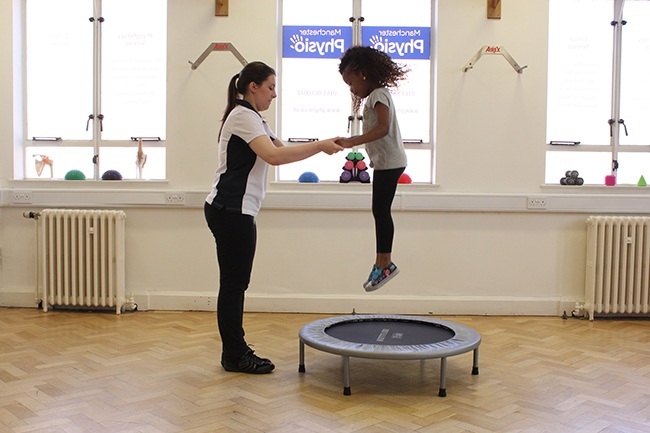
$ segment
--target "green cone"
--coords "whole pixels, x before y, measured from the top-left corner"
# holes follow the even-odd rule
[[[646,187],[647,185],[647,183],[643,175],[642,174],[637,184],[640,187]]]

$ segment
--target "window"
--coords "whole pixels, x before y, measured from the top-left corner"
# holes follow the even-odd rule
[[[431,183],[433,178],[433,149],[432,92],[431,39],[432,17],[430,0],[412,0],[408,8],[394,8],[394,2],[387,0],[362,1],[356,0],[332,0],[315,7],[313,3],[302,0],[281,0],[282,46],[279,70],[278,135],[286,143],[337,136],[350,136],[355,124],[348,119],[352,114],[352,101],[348,86],[344,83],[338,71],[339,60],[359,34],[361,44],[371,46],[386,52],[397,62],[404,64],[410,69],[409,75],[392,94],[398,113],[398,119],[408,158],[407,172],[414,182]],[[310,171],[316,173],[320,180],[338,182],[346,156],[319,155],[299,162],[278,167],[276,179],[282,181],[296,181],[303,172]]]
[[[581,143],[577,145],[547,145],[545,183],[557,184],[568,170],[578,170],[586,184],[604,184],[604,179],[616,166],[617,184],[636,184],[642,175],[648,178],[650,162],[650,86],[646,76],[650,61],[650,38],[646,30],[650,20],[650,2],[637,0],[549,0],[549,58],[547,136],[548,143],[558,142]],[[620,62],[615,61],[620,52]]]
[[[28,179],[41,178],[63,179],[70,170],[80,170],[87,179],[99,179],[107,170],[116,170],[126,179],[164,179],[166,164],[165,138],[166,130],[166,40],[167,8],[165,0],[25,0],[26,120],[24,177]],[[146,161],[141,173],[135,163],[141,138]]]

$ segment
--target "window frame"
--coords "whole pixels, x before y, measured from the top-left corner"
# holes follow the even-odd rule
[[[14,113],[15,117],[19,118],[20,132],[16,134],[13,179],[31,181],[43,179],[44,177],[27,177],[28,166],[31,162],[32,149],[40,147],[73,148],[91,148],[94,156],[93,161],[98,159],[102,149],[119,148],[134,150],[134,155],[139,146],[138,138],[142,138],[142,146],[146,153],[146,148],[167,148],[167,123],[166,107],[163,111],[162,126],[163,135],[159,137],[132,137],[120,140],[102,138],[102,122],[96,119],[101,116],[102,86],[102,25],[103,21],[102,4],[103,0],[89,0],[92,4],[92,16],[88,17],[92,24],[92,41],[93,53],[93,68],[92,110],[87,121],[88,130],[92,132],[91,138],[86,140],[74,139],[47,140],[42,137],[33,138],[29,135],[28,78],[28,13],[27,0],[19,0],[20,30],[20,50],[21,60],[18,67],[13,68],[20,77],[20,83],[16,82],[21,91],[21,98],[20,105],[15,104]],[[164,83],[167,79],[167,40],[169,31],[167,22],[168,6],[165,1],[164,38]],[[158,177],[142,179],[124,176],[124,180],[135,181],[166,181],[167,172],[166,151],[162,164],[165,173],[163,177]],[[101,171],[110,167],[102,167],[101,163],[93,162],[93,177],[87,180],[101,180]],[[167,89],[165,84],[162,90],[165,100],[165,107],[167,103]],[[63,180],[62,176],[52,180]]]
[[[436,177],[436,124],[437,118],[436,114],[437,104],[436,98],[437,76],[437,16],[438,0],[431,0],[431,4],[429,26],[430,30],[429,65],[429,95],[428,99],[429,123],[428,140],[416,141],[402,132],[403,138],[403,143],[405,150],[425,150],[430,151],[429,168],[426,181],[414,182],[420,185],[434,185]],[[278,99],[276,105],[276,133],[280,139],[283,135],[282,128],[283,93],[282,89],[283,65],[283,35],[284,19],[283,12],[284,0],[278,0],[277,13],[277,38],[276,43],[277,49],[277,72],[280,78],[278,82]],[[350,19],[352,23],[352,17],[362,17],[361,0],[349,0],[350,8]],[[294,182],[289,180],[280,180],[279,172],[283,167],[277,166],[270,174],[270,181],[277,184]],[[353,28],[353,42],[360,38],[354,31],[354,23],[349,25]],[[355,131],[354,122],[349,128],[351,133]],[[365,154],[365,150],[362,145],[358,150]],[[330,185],[339,182],[329,181]],[[350,110],[350,118],[354,114]],[[360,125],[359,130],[355,135],[360,133]]]
[[[557,152],[592,153],[606,153],[611,155],[611,170],[610,175],[618,176],[619,154],[630,155],[636,153],[650,154],[650,145],[634,144],[620,144],[621,134],[626,132],[621,114],[621,77],[623,69],[621,62],[621,56],[625,48],[622,42],[625,34],[625,0],[609,0],[612,7],[612,20],[610,24],[613,30],[612,45],[612,52],[603,52],[603,56],[611,56],[611,63],[612,71],[610,101],[610,117],[609,121],[611,130],[609,144],[585,144],[563,145],[551,144],[554,137],[550,137],[547,129],[546,135],[545,164],[546,169],[545,184],[552,185],[551,181],[548,177],[549,155]],[[549,13],[549,32],[552,31],[551,15]],[[598,183],[586,183],[583,185],[602,185]],[[548,97],[547,100],[547,114],[550,107]],[[549,58],[550,60],[550,46],[549,48]],[[549,60],[549,68],[552,66]]]

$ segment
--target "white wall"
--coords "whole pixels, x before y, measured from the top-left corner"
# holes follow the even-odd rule
[[[248,310],[340,313],[357,312],[456,314],[560,314],[583,297],[585,258],[586,217],[592,213],[650,213],[647,190],[621,187],[593,187],[576,189],[542,186],[544,175],[547,26],[548,0],[513,1],[502,4],[502,20],[487,20],[485,0],[440,0],[439,17],[437,111],[437,186],[401,185],[396,199],[394,259],[402,271],[396,279],[376,293],[366,294],[361,287],[374,259],[374,234],[368,185],[273,185],[258,220],[258,248],[247,304]],[[202,215],[201,200],[208,191],[216,161],[216,137],[224,105],[226,83],[241,66],[229,53],[214,53],[194,72],[187,61],[194,61],[212,41],[230,41],[247,59],[276,64],[276,4],[270,0],[231,0],[229,17],[214,17],[214,0],[169,0],[168,129],[168,182],[85,183],[80,190],[70,191],[68,183],[13,181],[13,156],[11,0],[0,1],[0,193],[0,305],[33,306],[35,297],[35,235],[33,221],[22,218],[22,212],[53,205],[121,207],[127,211],[127,292],[133,292],[140,309],[215,309],[218,278],[214,245]],[[501,56],[484,57],[468,73],[461,70],[482,45],[502,45],[526,70],[518,75]],[[22,208],[9,203],[12,188],[33,190],[34,205]],[[188,207],[164,207],[161,198],[166,190],[187,193]],[[545,211],[527,211],[526,196],[546,196],[550,208]],[[274,107],[265,114],[271,126],[275,123]]]
[[[457,2],[441,0],[440,5],[438,48],[439,52],[438,119],[438,176],[442,190],[469,192],[506,192],[537,191],[543,181],[545,145],[546,70],[548,1],[528,0],[502,3],[502,20],[486,20],[486,2],[471,0]],[[483,45],[502,45],[521,66],[529,66],[519,75],[502,56],[483,56],[472,69],[462,73],[462,68]]]
[[[12,54],[11,50],[12,34],[12,0],[0,0],[0,57],[2,60],[0,63],[0,102],[0,135],[0,187],[6,184],[6,179],[9,175],[8,170],[12,167],[11,162],[13,129],[12,124],[13,120],[12,111]],[[0,219],[2,214],[0,208]]]

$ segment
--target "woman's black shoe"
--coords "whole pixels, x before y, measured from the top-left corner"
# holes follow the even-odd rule
[[[252,350],[248,350],[238,361],[231,362],[222,359],[221,363],[224,369],[229,372],[237,372],[253,374],[267,374],[274,370],[275,366],[269,359],[257,357]]]

